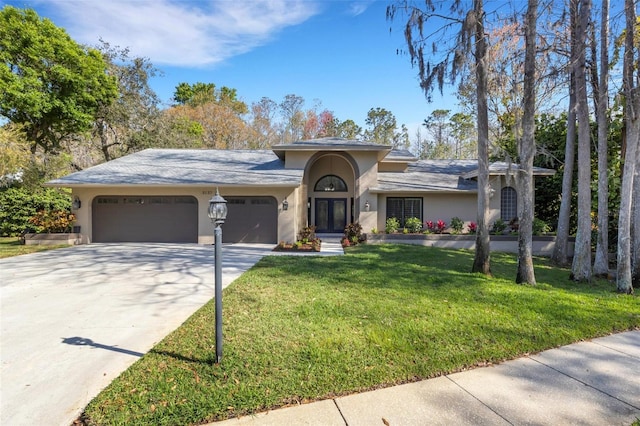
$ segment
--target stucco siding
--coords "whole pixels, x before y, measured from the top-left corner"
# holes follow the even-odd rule
[[[90,242],[93,241],[91,207],[95,197],[112,195],[125,196],[192,196],[196,198],[198,203],[198,244],[213,244],[213,226],[207,214],[210,199],[215,193],[215,188],[199,187],[144,187],[132,186],[130,187],[90,187],[86,188],[78,187],[73,189],[73,195],[79,197],[82,203],[81,208],[74,211],[77,218],[76,225],[80,226],[82,234],[86,236]],[[296,233],[294,216],[295,206],[294,191],[290,188],[281,188],[219,187],[220,193],[223,197],[230,196],[271,196],[276,198],[278,211],[278,240],[294,240]],[[289,210],[283,212],[282,205],[286,196],[289,203]]]

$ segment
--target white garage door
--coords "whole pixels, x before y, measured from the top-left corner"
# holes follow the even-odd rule
[[[94,199],[92,204],[93,242],[162,242],[198,243],[198,203],[195,197],[187,196],[100,196]]]

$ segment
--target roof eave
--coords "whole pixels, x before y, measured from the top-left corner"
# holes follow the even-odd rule
[[[443,193],[470,194],[477,193],[477,189],[466,190],[458,189],[416,189],[414,188],[398,189],[371,188],[370,188],[368,193],[379,194],[404,193],[417,193],[430,194],[437,193],[441,194]]]
[[[166,184],[158,183],[142,183],[138,184],[124,183],[76,183],[50,182],[44,183],[43,186],[48,187],[73,188],[110,188],[114,187],[121,188],[176,188],[199,187],[213,187],[217,186],[222,187],[265,187],[296,188],[300,186],[301,182],[273,183],[262,183],[258,184],[236,183],[216,182],[204,183]]]

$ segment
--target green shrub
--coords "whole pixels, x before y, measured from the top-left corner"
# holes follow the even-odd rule
[[[491,230],[491,233],[496,234],[502,234],[507,227],[507,223],[501,219],[497,219],[494,223]]]
[[[385,228],[385,232],[388,234],[397,232],[400,226],[399,220],[395,217],[391,217],[386,220]]]
[[[415,217],[412,217],[407,219],[405,225],[408,230],[409,233],[418,233],[421,231],[422,227],[422,222],[419,218]]]
[[[302,229],[299,234],[299,240],[305,243],[315,241],[317,238],[315,231],[316,231],[316,227],[314,226],[309,226],[302,228]]]
[[[464,227],[464,222],[458,217],[454,217],[451,219],[450,226],[453,231],[453,233],[457,234],[461,233]]]
[[[532,231],[533,235],[541,235],[550,232],[551,229],[549,225],[544,221],[538,218],[534,218],[532,226]]]
[[[33,217],[37,215],[39,211],[70,211],[71,207],[71,196],[66,192],[51,188],[34,191],[28,189],[15,187],[0,191],[0,236],[17,236],[35,227],[28,221]]]
[[[362,226],[357,222],[355,223],[351,223],[346,226],[344,232],[344,237],[351,242],[356,244],[365,240],[362,234]]]

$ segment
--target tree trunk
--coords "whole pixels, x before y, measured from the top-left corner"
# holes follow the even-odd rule
[[[477,89],[477,117],[478,139],[478,199],[476,244],[475,255],[472,272],[480,272],[487,275],[491,275],[490,264],[490,242],[488,220],[490,194],[489,171],[489,134],[487,96],[487,78],[486,74],[487,58],[487,43],[484,28],[484,13],[482,0],[474,0],[474,11],[476,15],[475,42],[476,40],[475,52]]]
[[[597,102],[596,114],[598,131],[598,222],[597,244],[593,272],[597,276],[607,276],[609,271],[608,247],[609,243],[608,230],[609,215],[608,204],[608,83],[609,73],[608,40],[609,0],[602,0],[602,15],[600,41],[600,80]]]
[[[626,113],[625,117],[627,132],[627,141],[620,198],[620,207],[618,229],[617,274],[616,285],[618,292],[629,294],[633,293],[631,265],[631,207],[633,200],[633,190],[638,141],[640,135],[639,102],[637,89],[634,82],[635,70],[634,72],[635,60],[634,41],[636,18],[634,0],[625,0],[625,11],[626,23],[625,46],[623,65],[623,83],[626,105]]]
[[[518,247],[518,264],[516,280],[517,283],[536,285],[532,254],[532,229],[534,213],[533,190],[533,161],[535,153],[535,89],[536,79],[535,70],[536,48],[537,0],[529,0],[526,14],[525,35],[524,93],[523,112],[523,132],[519,147],[520,167],[518,171],[518,178],[520,190],[518,194],[520,209]]]
[[[578,124],[578,223],[572,268],[572,279],[578,281],[590,281],[592,269],[591,260],[591,194],[590,131],[586,75],[586,38],[589,21],[591,4],[590,0],[576,0],[578,4],[578,17],[576,35],[577,60],[574,64],[575,70],[576,92],[576,105]]]
[[[633,185],[633,191],[632,210],[633,214],[632,219],[632,237],[633,245],[631,249],[632,251],[632,260],[631,264],[632,270],[632,286],[636,288],[640,288],[640,140],[636,149],[636,156],[635,175]]]
[[[567,119],[567,129],[565,149],[565,156],[562,186],[562,191],[557,230],[557,235],[556,242],[552,256],[552,260],[558,265],[565,266],[569,265],[568,246],[572,198],[573,180],[575,161],[576,121],[576,113],[575,76],[573,67],[570,67],[569,86],[569,105]],[[576,2],[570,1],[571,63],[575,63],[575,58],[576,50],[574,46],[576,42],[575,37],[575,30],[577,17]]]

